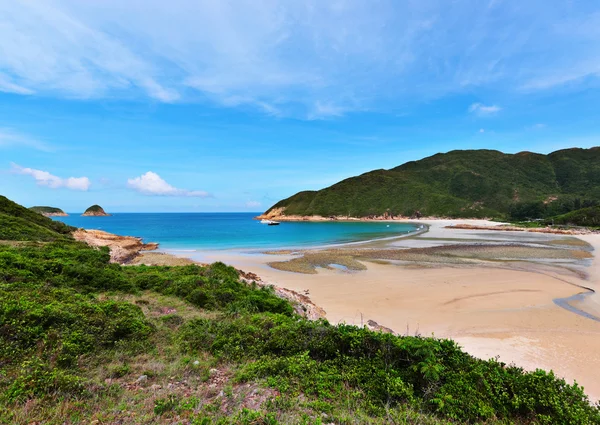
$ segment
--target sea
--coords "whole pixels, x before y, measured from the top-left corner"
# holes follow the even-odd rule
[[[146,242],[158,242],[161,250],[170,251],[228,250],[255,250],[304,248],[314,246],[341,244],[405,235],[416,230],[418,226],[408,223],[364,222],[283,222],[277,226],[269,226],[252,219],[260,213],[116,213],[107,217],[84,217],[79,213],[69,213],[68,217],[53,217],[54,219],[79,228],[96,229],[116,234],[140,237]]]

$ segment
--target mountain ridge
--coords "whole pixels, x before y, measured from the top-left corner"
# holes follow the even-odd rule
[[[584,207],[597,205],[600,201],[600,146],[587,149],[575,148],[558,150],[547,155],[525,151],[509,155],[495,150],[456,150],[437,154],[415,161],[410,161],[388,170],[378,169],[345,179],[326,188],[315,191],[302,191],[278,202],[259,217],[280,218],[321,216],[326,217],[368,218],[401,216],[406,217],[432,216],[458,218],[508,218],[514,210],[527,210],[532,204],[544,210],[544,217],[562,214]]]

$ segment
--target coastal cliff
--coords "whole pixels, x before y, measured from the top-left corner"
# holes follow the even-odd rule
[[[100,216],[110,216],[110,214],[106,213],[102,207],[98,205],[92,205],[81,215],[84,216],[95,216],[93,217]]]

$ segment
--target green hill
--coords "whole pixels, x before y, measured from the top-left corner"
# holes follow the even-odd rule
[[[531,372],[493,360],[479,360],[462,351],[453,341],[417,336],[397,336],[347,324],[333,325],[324,320],[310,321],[296,314],[295,306],[276,296],[272,288],[243,281],[236,270],[221,263],[172,267],[148,266],[121,266],[109,263],[108,248],[95,249],[77,241],[67,239],[41,244],[0,244],[0,424],[156,423],[229,424],[429,424],[484,423],[489,425],[514,424],[600,424],[600,409],[591,403],[581,388],[542,370]],[[66,226],[56,229],[54,222],[0,196],[0,214],[7,220],[2,227],[26,226],[43,238],[47,232],[60,236],[69,232]]]
[[[74,228],[46,217],[32,210],[21,206],[11,201],[4,196],[0,196],[0,240],[8,240],[49,241],[65,239],[71,237],[69,235]]]
[[[110,215],[106,213],[102,207],[96,204],[97,205],[93,205],[86,209],[86,211],[81,215],[86,216],[106,216]]]
[[[40,214],[49,215],[66,215],[66,214],[62,209],[54,207],[46,206],[34,206],[29,208],[31,210]]]
[[[569,149],[557,151],[547,155],[525,152],[509,154],[491,150],[460,150],[437,154],[418,161],[412,161],[389,170],[377,170],[347,179],[322,190],[301,192],[277,203],[266,212],[284,207],[284,215],[351,216],[355,217],[376,216],[387,214],[407,216],[492,217],[504,218],[535,205],[535,209],[525,212],[547,217],[565,213],[579,208],[597,205],[600,201],[600,147],[586,149]]]

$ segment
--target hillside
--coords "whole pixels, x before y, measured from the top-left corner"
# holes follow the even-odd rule
[[[93,205],[86,209],[86,211],[81,215],[86,216],[108,216],[111,214],[107,214],[101,206],[97,205]]]
[[[31,210],[38,213],[48,217],[55,216],[66,216],[69,215],[65,213],[62,209],[54,207],[46,206],[34,206],[29,208]]]
[[[238,271],[221,263],[175,267],[110,265],[107,247],[96,249],[69,239],[42,244],[0,244],[0,424],[57,424],[93,423],[288,424],[357,423],[379,425],[390,423],[448,424],[452,423],[521,424],[548,423],[600,424],[600,410],[591,404],[581,388],[543,371],[529,372],[491,360],[478,360],[465,353],[452,341],[421,337],[397,336],[348,325],[331,325],[326,320],[311,321],[297,315],[298,307],[276,296],[272,288],[242,279]],[[44,217],[2,198],[2,214],[20,224],[53,232]]]
[[[75,229],[60,222],[55,221],[27,208],[21,206],[0,195],[0,240],[50,241],[59,240],[70,238],[70,233]]]
[[[586,149],[569,149],[557,151],[547,155],[525,152],[509,154],[491,150],[470,150],[442,153],[417,161],[411,161],[390,170],[377,170],[344,180],[327,188],[317,191],[303,191],[279,202],[269,209],[266,214],[289,216],[341,216],[360,217],[389,215],[399,216],[496,217],[505,218],[515,211],[527,210],[526,215],[532,213],[547,217],[566,213],[579,208],[597,205],[600,201],[600,147]]]
[[[390,423],[448,424],[452,423],[521,424],[548,423],[600,424],[600,410],[589,402],[582,389],[543,371],[529,372],[491,360],[478,360],[463,352],[453,341],[387,334],[349,325],[331,325],[326,320],[311,321],[297,315],[298,307],[276,296],[272,288],[244,280],[236,270],[221,263],[206,266],[192,265],[176,267],[110,265],[107,247],[96,249],[69,239],[41,244],[0,244],[0,424],[32,424],[96,423],[284,424],[359,423],[379,425]],[[21,225],[53,231],[44,217],[2,198],[2,214]]]

